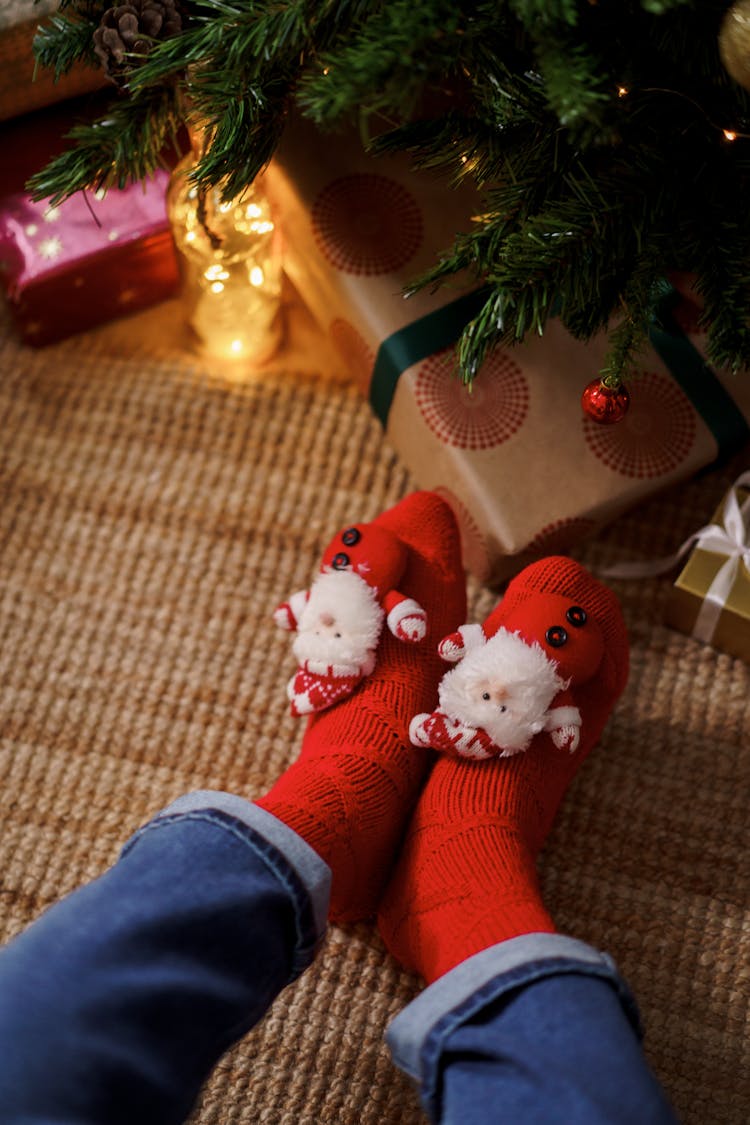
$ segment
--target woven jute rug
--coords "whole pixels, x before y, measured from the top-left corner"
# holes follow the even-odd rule
[[[0,325],[0,824],[0,932],[7,939],[59,897],[106,868],[132,830],[174,797],[197,787],[215,787],[253,796],[263,792],[298,752],[304,726],[287,715],[284,685],[291,669],[288,637],[274,628],[269,611],[290,592],[308,584],[329,536],[348,521],[369,519],[415,487],[358,393],[311,331],[264,371],[225,370],[185,349],[178,305],[168,305],[41,351],[19,346],[5,321]],[[622,598],[632,639],[632,679],[603,737],[569,792],[541,862],[545,898],[561,929],[612,953],[640,1002],[648,1056],[685,1123],[744,1125],[750,1120],[750,862],[748,858],[748,793],[750,789],[750,672],[745,664],[664,627],[662,613],[671,578],[612,583]],[[390,959],[373,928],[333,929],[318,963],[280,996],[263,1023],[222,1060],[194,1112],[194,1124],[416,1125],[424,1120],[410,1083],[394,1069],[382,1041],[385,1025],[421,987]],[[574,552],[590,567],[666,554],[707,519],[745,461],[741,458],[650,501]],[[470,617],[477,620],[493,606],[496,594],[470,582]]]

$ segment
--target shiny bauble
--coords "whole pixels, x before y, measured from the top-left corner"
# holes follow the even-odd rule
[[[587,417],[600,424],[613,424],[622,420],[628,411],[630,400],[629,394],[625,386],[621,384],[615,387],[609,387],[601,379],[595,378],[585,387],[581,399],[582,408]]]
[[[719,32],[718,43],[721,60],[729,75],[738,83],[746,89],[750,89],[750,0],[737,0],[724,15]]]

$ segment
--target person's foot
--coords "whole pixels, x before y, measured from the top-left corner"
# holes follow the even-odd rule
[[[496,746],[479,760],[461,754],[460,744],[439,755],[413,813],[404,847],[380,906],[377,924],[389,950],[404,966],[431,982],[471,955],[501,941],[529,932],[554,932],[555,926],[541,899],[535,859],[548,834],[564,791],[598,739],[614,704],[625,686],[628,669],[628,639],[616,596],[571,559],[553,556],[527,568],[512,581],[504,598],[482,627],[486,640],[473,636],[472,651],[503,630],[539,647],[557,663],[565,688],[565,707],[550,709],[565,718],[578,713],[575,749],[554,724],[534,735],[527,748],[503,757]],[[505,699],[502,683],[489,683],[487,695]],[[459,660],[461,634],[454,638],[450,659]]]
[[[299,757],[257,804],[278,817],[306,840],[331,867],[333,876],[330,916],[335,921],[353,921],[374,915],[432,752],[410,745],[407,727],[414,714],[432,706],[444,667],[437,653],[438,641],[461,624],[466,614],[466,598],[458,529],[449,506],[433,493],[417,491],[367,525],[356,525],[366,538],[368,528],[398,543],[404,551],[404,568],[398,579],[398,598],[387,612],[390,619],[380,633],[372,666],[347,697],[310,716]],[[344,538],[352,529],[344,530],[339,554],[352,554]]]

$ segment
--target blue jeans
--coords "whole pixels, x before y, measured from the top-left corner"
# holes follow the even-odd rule
[[[55,905],[0,952],[0,1119],[3,1125],[172,1125],[187,1117],[202,1084],[221,1054],[260,1019],[275,996],[311,962],[324,934],[330,881],[329,868],[303,840],[270,814],[240,798],[220,793],[197,793],[181,798],[134,835],[116,864],[101,877]],[[390,1024],[388,1039],[395,1061],[416,1079],[431,1120],[468,1125],[491,1122],[632,1123],[673,1123],[675,1119],[641,1052],[634,1006],[611,961],[584,944],[559,935],[527,935],[477,954],[425,990]]]

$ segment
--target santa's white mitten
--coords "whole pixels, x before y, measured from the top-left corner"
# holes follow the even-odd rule
[[[276,609],[273,614],[274,621],[277,626],[287,631],[293,631],[296,627],[296,622],[291,611],[291,608],[288,602],[285,602]]]
[[[580,735],[582,719],[579,709],[574,706],[558,706],[550,710],[547,714],[543,729],[549,732],[553,744],[559,749],[568,751],[572,753],[576,751],[580,743]]]
[[[288,601],[283,603],[277,607],[273,614],[275,624],[286,631],[293,631],[297,629],[300,616],[309,597],[309,591],[301,590],[293,594]]]
[[[404,598],[396,594],[397,601],[387,614],[386,622],[390,631],[397,639],[409,643],[417,643],[425,638],[427,630],[427,615],[424,609],[412,598]],[[390,600],[386,597],[386,607]]]
[[[486,637],[480,624],[464,624],[457,631],[443,638],[439,644],[438,651],[442,659],[450,663],[457,663],[470,651],[485,644]]]
[[[577,749],[580,743],[580,725],[571,724],[556,729],[550,732],[550,737],[554,745],[559,749],[574,753]]]
[[[409,737],[412,745],[417,746],[427,747],[431,745],[430,736],[426,724],[430,717],[430,713],[420,713],[412,718],[409,725]]]

